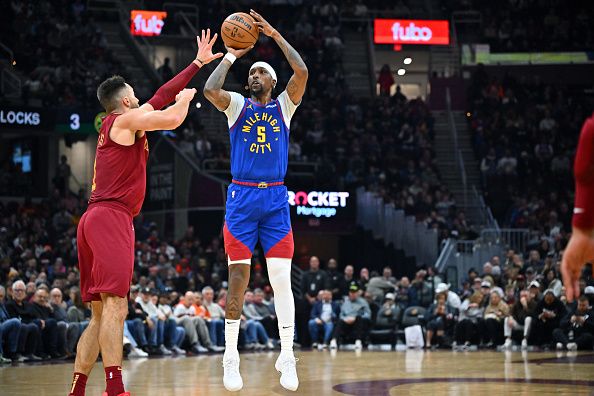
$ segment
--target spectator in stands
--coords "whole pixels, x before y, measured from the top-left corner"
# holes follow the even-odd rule
[[[530,282],[528,290],[532,296],[532,297],[536,302],[541,301],[542,297],[541,294],[541,290],[540,288],[541,286],[539,282],[535,280],[534,280]]]
[[[149,326],[149,344],[153,350],[158,350],[163,355],[171,355],[173,352],[165,347],[164,342],[165,327],[166,323],[165,316],[161,314],[156,306],[151,299],[151,289],[147,288],[142,288],[140,295],[136,299],[136,303],[140,306],[152,323],[152,326]],[[170,327],[172,322],[175,327],[175,322],[166,321]]]
[[[554,330],[552,334],[552,338],[556,344],[556,349],[559,350],[566,346],[569,351],[582,350],[592,350],[594,338],[594,312],[590,306],[587,296],[581,296],[578,300],[576,305],[570,309],[560,322],[560,327]]]
[[[348,299],[341,305],[339,319],[335,329],[335,332],[330,344],[330,349],[336,349],[338,346],[338,342],[342,342],[347,339],[351,338],[355,338],[355,349],[362,349],[370,324],[371,312],[369,305],[360,295],[360,290],[358,284],[354,283],[349,287],[349,294]]]
[[[211,342],[208,328],[205,321],[202,317],[196,315],[194,304],[194,294],[192,291],[188,291],[176,306],[174,310],[174,315],[178,324],[182,326],[186,332],[186,336],[192,352],[196,354],[208,352],[210,350],[217,352],[220,351]]]
[[[4,287],[0,285],[0,364],[10,364],[13,358],[18,361],[20,357],[17,353],[19,335],[21,328],[21,321],[17,318],[10,318],[8,312],[5,307],[5,297],[6,291]],[[6,349],[4,349],[4,345],[6,345]]]
[[[377,82],[379,86],[379,92],[380,96],[391,96],[391,87],[394,85],[395,81],[393,77],[392,73],[388,64],[384,64],[380,70]]]
[[[254,298],[254,293],[250,290],[246,290],[244,297],[244,304],[242,314],[245,325],[246,349],[266,349],[271,350],[275,348],[266,330],[261,322],[262,318],[253,304]]]
[[[264,292],[260,289],[255,289],[253,293],[253,302],[246,307],[246,318],[259,321],[265,329],[268,336],[274,339],[279,339],[277,318],[274,309],[274,304],[268,305],[264,303]]]
[[[521,290],[519,300],[514,303],[510,311],[510,316],[505,318],[504,327],[504,335],[506,338],[504,345],[504,349],[509,350],[512,346],[512,339],[513,331],[521,331],[523,335],[521,347],[524,351],[528,346],[528,339],[530,334],[531,326],[537,303],[532,297],[532,295],[526,290]]]
[[[312,348],[318,348],[322,349],[327,348],[332,336],[334,330],[334,326],[340,314],[340,307],[338,302],[332,301],[332,292],[328,290],[323,290],[321,301],[316,301],[313,306],[310,318],[309,325],[310,336],[312,340]],[[322,334],[323,336],[321,344],[320,342],[320,330],[324,331]]]
[[[408,277],[404,276],[398,283],[396,292],[395,297],[395,301],[399,307],[403,310],[410,306],[411,296],[411,292],[415,292],[410,287],[410,281]],[[412,297],[413,299],[416,297]]]
[[[584,290],[584,295],[589,299],[590,305],[592,308],[594,305],[594,286],[587,286]]]
[[[367,302],[370,308],[371,313],[370,322],[373,323],[375,322],[376,318],[380,308],[380,304],[378,302],[369,291],[363,291],[363,297]]]
[[[457,316],[456,308],[452,307],[447,301],[447,288],[446,290],[436,295],[436,301],[427,310],[428,314],[426,318],[427,322],[426,327],[426,340],[425,344],[426,348],[445,346],[449,346],[449,340],[453,332],[454,323]]]
[[[491,348],[503,344],[503,328],[504,320],[509,314],[509,307],[502,299],[502,293],[501,295],[498,289],[490,292],[490,301],[484,312],[485,328],[484,340],[487,348]]]
[[[358,284],[361,289],[362,290],[366,290],[368,283],[370,279],[370,276],[368,268],[364,267],[360,270]],[[350,286],[349,284],[349,288],[350,290]]]
[[[338,294],[333,294],[333,298],[336,300],[343,300],[348,294],[348,290],[350,285],[354,280],[354,267],[351,265],[347,265],[344,270],[344,274],[340,279],[340,290]]]
[[[398,304],[396,304],[395,298],[396,298],[394,293],[386,293],[383,304],[379,310],[373,327],[376,329],[395,329],[397,324],[400,320],[402,314],[402,310]]]
[[[36,292],[33,299],[33,303],[29,304],[27,308],[31,314],[35,317],[35,323],[40,327],[42,339],[42,343],[44,347],[44,353],[52,358],[62,358],[64,355],[58,349],[58,345],[65,345],[65,339],[61,338],[65,335],[58,327],[58,323],[54,316],[51,306],[48,301],[49,297],[48,292],[45,288],[40,287]]]
[[[329,290],[331,291],[332,295],[336,295],[340,294],[340,284],[342,276],[337,270],[338,266],[336,259],[330,258],[327,264],[327,273],[329,285]]]
[[[478,345],[480,342],[481,336],[484,331],[484,322],[483,318],[484,314],[483,301],[485,298],[484,294],[479,291],[475,291],[470,297],[461,304],[459,312],[459,320],[455,329],[455,339],[457,345],[461,345],[464,349],[468,348],[472,345]]]
[[[165,347],[170,350],[175,354],[181,355],[185,355],[186,351],[180,348],[184,340],[186,332],[183,326],[177,326],[177,323],[173,314],[173,310],[170,304],[170,298],[168,293],[165,292],[158,296],[156,294],[151,296],[153,304],[156,305],[159,312],[159,316],[163,318],[166,323],[172,323],[172,325],[166,325],[165,328],[164,339]]]
[[[534,314],[535,318],[533,321],[533,329],[530,335],[529,343],[536,346],[547,347],[552,343],[552,334],[555,329],[560,327],[560,320],[565,317],[567,310],[561,301],[557,298],[555,296],[552,290],[546,290],[543,299],[537,303],[536,310]]]
[[[75,324],[70,324],[68,320],[67,305],[63,300],[62,292],[59,288],[55,288],[50,291],[50,305],[54,317],[58,323],[58,331],[60,332],[58,348],[59,351],[68,357],[72,356],[74,354],[76,347],[76,343],[81,334],[79,326]],[[61,344],[60,341],[65,341],[65,344]]]
[[[88,325],[91,316],[91,312],[83,301],[81,295],[80,288],[76,286],[72,286],[69,291],[70,305],[67,311],[67,318],[70,326],[78,326],[79,339],[82,333]],[[78,338],[74,344],[77,345],[78,342]]]
[[[551,289],[557,298],[561,297],[563,285],[561,281],[558,277],[557,271],[551,267],[543,273],[544,277],[544,285],[547,289]]]
[[[56,170],[56,174],[54,178],[54,183],[55,187],[59,190],[61,195],[65,196],[66,191],[69,190],[69,184],[71,172],[71,168],[67,161],[67,157],[63,154],[60,158],[60,162]]]
[[[135,300],[139,297],[140,285],[135,285],[131,287],[130,296],[128,300],[128,314],[125,321],[125,324],[133,338],[143,351],[149,354],[159,354],[160,352],[155,350],[149,343],[146,336],[147,331],[150,331],[155,325],[148,315]]]
[[[163,82],[170,81],[173,76],[173,71],[170,66],[170,58],[166,57],[163,64],[157,70],[157,72],[159,76]]]
[[[433,291],[430,284],[425,281],[426,274],[426,270],[418,270],[415,277],[411,285],[411,293],[409,302],[410,306],[421,306],[425,308],[429,307],[433,300]]]
[[[450,308],[456,310],[460,308],[461,302],[460,297],[455,293],[449,290],[449,285],[445,283],[440,283],[435,287],[436,300],[439,295],[442,294],[446,297],[446,302]]]
[[[224,324],[225,312],[219,305],[214,302],[214,291],[212,287],[208,286],[202,289],[202,293],[205,307],[208,311],[210,318],[207,322],[209,329],[210,338],[213,345],[222,346],[224,345]]]
[[[329,281],[327,273],[319,268],[320,264],[319,258],[316,256],[311,256],[309,260],[309,269],[310,270],[303,272],[301,279],[301,290],[303,295],[302,306],[300,310],[300,324],[299,326],[302,330],[300,336],[303,345],[309,345],[309,332],[307,329],[307,323],[310,317],[312,307],[316,300],[318,294],[320,290],[329,289]]]
[[[376,276],[371,278],[368,283],[366,291],[372,294],[374,300],[381,302],[387,292],[394,292],[397,287],[395,278],[392,275],[392,269],[388,266],[384,266],[382,276]]]

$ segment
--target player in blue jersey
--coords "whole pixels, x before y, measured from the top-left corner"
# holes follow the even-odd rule
[[[223,359],[224,374],[223,379],[224,386],[231,391],[238,391],[244,386],[239,370],[239,358],[237,343],[244,293],[248,285],[252,252],[259,238],[264,249],[270,282],[274,292],[274,300],[281,342],[281,352],[274,367],[281,373],[280,382],[285,389],[295,391],[299,387],[293,348],[295,309],[291,285],[291,264],[294,248],[290,219],[287,190],[283,182],[287,170],[290,121],[303,96],[308,76],[307,67],[297,51],[259,14],[251,9],[250,13],[255,20],[260,32],[274,39],[283,52],[294,72],[285,89],[276,99],[272,99],[272,92],[277,83],[277,77],[273,68],[265,62],[256,62],[251,66],[248,78],[249,98],[222,89],[227,74],[234,61],[249,51],[252,47],[242,50],[227,48],[228,52],[206,82],[203,92],[206,98],[227,116],[231,146],[231,167],[233,182],[228,188],[224,231],[224,240],[229,266],[229,288],[227,297],[225,327],[226,349]]]

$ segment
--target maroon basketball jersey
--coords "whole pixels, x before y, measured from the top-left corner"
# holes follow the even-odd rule
[[[120,114],[108,114],[103,120],[99,134],[95,160],[91,196],[89,200],[89,204],[108,201],[122,204],[128,209],[132,216],[136,216],[140,212],[145,195],[146,187],[146,165],[148,157],[148,143],[146,134],[141,138],[137,138],[134,144],[130,146],[121,145],[111,140],[109,134],[111,128],[115,120]]]

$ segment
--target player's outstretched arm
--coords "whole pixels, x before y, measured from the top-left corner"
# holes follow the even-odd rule
[[[176,103],[165,110],[147,111],[141,108],[131,110],[118,117],[117,122],[118,128],[127,129],[133,132],[140,131],[168,130],[178,128],[183,122],[187,115],[190,103],[196,93],[196,89],[184,89],[178,93],[175,99]]]
[[[206,81],[203,92],[205,97],[220,111],[223,111],[227,109],[231,100],[230,93],[222,89],[228,72],[233,62],[251,50],[254,46],[239,50],[234,49],[226,46],[228,52]]]
[[[308,70],[305,63],[299,54],[282,36],[279,32],[275,29],[259,14],[253,10],[250,10],[250,15],[255,19],[255,23],[259,28],[260,32],[274,39],[284,54],[294,72],[287,85],[286,88],[287,93],[294,104],[299,104],[304,94],[308,77]]]
[[[170,104],[181,90],[185,88],[201,67],[224,55],[220,53],[213,54],[212,48],[219,34],[215,34],[211,40],[210,29],[202,30],[201,35],[196,37],[197,40],[198,50],[195,60],[182,71],[160,87],[152,98],[140,107],[146,111],[159,110]]]

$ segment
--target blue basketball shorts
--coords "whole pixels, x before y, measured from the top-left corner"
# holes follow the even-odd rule
[[[225,249],[230,261],[250,259],[256,244],[259,238],[266,258],[292,258],[294,250],[294,243],[290,220],[290,214],[287,189],[284,185],[262,188],[233,184],[229,186],[227,193],[225,223],[223,228]]]

